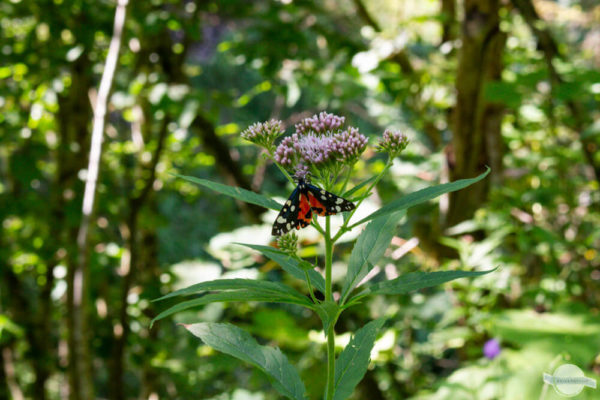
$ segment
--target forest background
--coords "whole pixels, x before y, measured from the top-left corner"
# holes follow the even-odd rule
[[[559,399],[542,381],[541,374],[568,362],[578,365],[589,377],[600,377],[600,108],[600,8],[594,0],[387,0],[173,1],[12,0],[0,2],[0,399],[207,399],[264,400],[278,398],[263,374],[203,345],[175,322],[234,321],[265,343],[279,346],[300,369],[311,399],[323,392],[324,346],[317,317],[282,305],[220,303],[180,314],[151,326],[150,322],[166,305],[150,301],[176,288],[218,277],[246,277],[278,281],[285,279],[277,265],[231,242],[273,243],[269,232],[276,213],[235,202],[169,174],[178,172],[284,198],[291,192],[284,176],[239,135],[253,122],[281,118],[290,133],[299,121],[325,110],[344,116],[374,143],[386,127],[406,133],[412,141],[370,200],[374,206],[436,183],[475,177],[489,166],[492,173],[481,183],[409,210],[377,271],[390,278],[406,272],[499,267],[494,273],[394,298],[375,298],[348,311],[335,327],[340,343],[372,317],[390,317],[373,351],[371,366],[353,399]],[[99,150],[99,175],[92,208],[83,207],[91,147]],[[371,151],[355,170],[362,179],[383,168],[383,157]],[[307,257],[321,256],[310,227],[300,235]],[[105,138],[101,148],[91,138],[95,127]],[[344,260],[350,247],[340,246],[335,255]],[[595,391],[587,389],[579,398],[594,398]],[[344,266],[334,265],[341,277]]]

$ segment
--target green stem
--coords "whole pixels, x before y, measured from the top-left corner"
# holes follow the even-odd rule
[[[286,169],[275,160],[273,153],[273,151],[272,150],[265,153],[268,159],[275,164],[284,175],[291,183],[295,185],[296,183],[292,176],[290,176]]]
[[[329,215],[326,217],[325,238],[325,291],[326,289],[325,298],[326,300],[333,301],[332,288],[332,262],[333,242],[331,238],[330,219]]]
[[[313,303],[318,304],[320,304],[319,303],[314,294],[314,292],[311,283],[310,277],[308,273],[308,270],[305,269],[304,271],[306,280],[308,287],[310,296],[313,301]]]
[[[272,158],[272,160],[275,164],[281,171],[291,183],[295,185],[296,183],[294,180],[284,168]]]
[[[327,371],[328,375],[327,386],[326,400],[333,400],[335,385],[335,345],[334,324],[332,323],[327,334],[327,346],[328,366]]]
[[[326,400],[333,400],[334,391],[335,367],[335,342],[334,327],[335,323],[332,322],[327,332],[327,383]],[[330,217],[326,216],[325,235],[324,234],[325,241],[325,291],[326,289],[325,299],[329,301],[333,301],[332,284],[332,264],[333,242],[331,238]]]
[[[344,193],[345,191],[351,175],[352,170],[352,166],[351,165],[348,169],[347,173],[343,182],[342,189],[341,187],[340,193]]]

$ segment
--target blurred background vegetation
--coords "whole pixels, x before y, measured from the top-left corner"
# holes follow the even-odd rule
[[[349,310],[336,326],[340,344],[372,317],[391,317],[372,354],[373,363],[353,399],[556,399],[553,389],[543,386],[541,375],[571,361],[597,380],[600,374],[600,110],[600,8],[594,0],[426,0],[135,1],[128,4],[118,60],[108,104],[95,206],[85,243],[78,245],[94,108],[113,30],[116,3],[105,0],[8,0],[0,3],[0,350],[0,399],[207,399],[264,400],[278,398],[262,373],[209,349],[174,323],[203,320],[236,322],[263,342],[279,346],[300,369],[312,399],[322,394],[325,352],[318,318],[292,306],[259,304],[216,304],[166,320],[149,329],[149,322],[165,305],[150,302],[172,289],[221,276],[287,280],[277,265],[229,244],[235,241],[268,244],[274,213],[240,204],[169,175],[176,171],[282,197],[290,193],[283,176],[238,135],[252,122],[281,118],[290,132],[298,121],[323,110],[340,114],[374,140],[387,127],[399,129],[413,141],[378,188],[373,206],[429,185],[474,176],[490,165],[492,172],[485,182],[409,211],[378,271],[388,277],[416,270],[500,268],[492,274],[401,297],[376,299]],[[371,151],[357,169],[357,180],[381,169],[385,160]],[[321,256],[310,228],[301,233],[306,256]],[[492,338],[500,342],[500,353],[484,355],[483,345]],[[342,261],[349,249],[341,244],[335,255]],[[586,389],[579,398],[597,398],[597,391]],[[343,263],[336,264],[338,278],[343,275]]]

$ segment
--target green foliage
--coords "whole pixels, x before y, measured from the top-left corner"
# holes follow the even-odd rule
[[[291,295],[286,291],[275,291],[267,285],[256,287],[251,289],[243,290],[228,291],[220,293],[211,294],[207,294],[199,298],[182,302],[177,304],[162,312],[153,319],[151,324],[168,316],[191,308],[216,302],[245,301],[258,301],[295,304],[311,308],[314,306],[306,298],[298,297]]]
[[[208,345],[220,351],[252,364],[262,370],[270,379],[277,390],[286,397],[293,400],[302,400],[306,399],[304,386],[297,371],[289,362],[283,353],[278,349],[260,345],[247,333],[241,329],[229,324],[205,323],[198,323],[183,326]]]
[[[369,223],[365,229],[358,238],[350,256],[346,278],[341,294],[343,303],[348,295],[352,290],[367,274],[373,266],[383,255],[396,231],[396,226],[405,213],[401,212],[397,212],[389,216],[386,215],[375,219]]]
[[[489,174],[490,170],[489,167],[486,172],[474,178],[458,180],[459,181],[434,186],[412,193],[390,202],[368,216],[353,224],[358,225],[379,217],[383,217],[398,211],[404,210],[424,202],[435,198],[443,194],[459,190],[469,186],[485,178]]]
[[[188,295],[211,290],[241,290],[245,289],[252,290],[261,290],[273,292],[274,294],[287,295],[297,298],[304,301],[305,297],[290,287],[276,282],[250,280],[246,279],[227,279],[225,280],[216,280],[198,283],[183,289],[178,290],[156,299],[156,301],[163,300],[177,296]]]
[[[539,375],[567,362],[578,363],[586,375],[599,379],[597,317],[600,275],[599,143],[600,61],[596,45],[598,9],[594,1],[534,2],[541,19],[531,25],[514,4],[503,4],[499,12],[506,47],[502,56],[501,79],[477,88],[479,98],[488,101],[502,125],[502,137],[494,146],[503,164],[477,185],[491,190],[471,220],[448,228],[446,200],[432,201],[450,175],[463,163],[490,164],[489,154],[473,151],[471,161],[455,157],[458,66],[463,20],[480,14],[465,12],[458,1],[457,20],[441,13],[440,2],[392,1],[184,1],[128,2],[121,48],[107,111],[95,209],[90,224],[86,275],[75,275],[83,193],[95,99],[108,52],[116,3],[85,0],[25,1],[1,1],[0,132],[0,342],[4,362],[14,373],[0,374],[0,398],[55,399],[74,392],[70,382],[80,381],[71,350],[77,333],[82,337],[93,381],[93,399],[179,398],[276,400],[282,396],[269,389],[264,374],[240,366],[239,361],[201,345],[171,322],[232,321],[270,346],[279,346],[297,368],[311,399],[322,395],[326,370],[322,324],[334,324],[337,348],[372,319],[387,317],[386,333],[371,350],[372,367],[349,395],[352,399],[440,398],[559,399],[550,387],[544,389]],[[321,271],[327,256],[312,227],[299,232],[297,258],[275,248],[268,234],[279,202],[257,193],[286,195],[287,178],[238,134],[252,122],[281,118],[289,134],[296,122],[321,110],[338,113],[374,143],[385,127],[398,129],[412,140],[402,157],[388,168],[383,155],[368,151],[354,167],[351,180],[332,183],[333,192],[361,205],[361,212],[330,221],[332,230],[347,222],[333,252],[332,300],[323,300],[327,285]],[[365,224],[407,209],[379,261],[362,263],[359,272],[371,271],[367,282],[347,294],[342,311],[333,306],[343,287],[353,244]],[[84,278],[83,320],[88,332],[73,329],[73,290]],[[483,357],[481,348],[490,337],[501,341],[502,354],[492,361]],[[152,300],[197,282],[204,282],[191,292],[156,303]],[[150,326],[162,311],[184,304],[183,311]],[[554,55],[544,54],[549,38],[555,42]],[[595,398],[597,391],[585,389],[580,398]],[[234,246],[232,242],[251,242],[250,247]],[[484,114],[480,123],[494,122]]]
[[[267,257],[280,265],[284,271],[288,272],[291,275],[301,280],[306,281],[303,267],[301,262],[293,258],[289,255],[278,250],[272,247],[247,244],[240,244],[242,245],[251,248],[260,252]],[[308,272],[311,284],[321,291],[325,293],[325,282],[322,276],[311,268]]]
[[[370,354],[372,349],[378,332],[385,322],[385,319],[379,319],[370,322],[356,332],[348,344],[344,349],[336,361],[335,388],[334,400],[343,400],[349,398],[357,384],[361,381],[367,369],[370,359]]]
[[[335,324],[342,310],[340,306],[335,301],[325,300],[316,306],[315,310],[321,319],[323,326],[323,332],[328,332],[332,325],[336,325]]]
[[[282,205],[273,200],[259,194],[237,187],[232,187],[207,180],[188,176],[173,174],[175,176],[208,188],[217,192],[248,203],[258,205],[262,207],[279,210]]]
[[[358,296],[376,294],[393,295],[404,294],[412,291],[434,286],[453,280],[466,277],[476,277],[496,271],[494,270],[486,271],[440,271],[427,273],[425,272],[417,272],[405,274],[398,278],[391,280],[381,282],[367,286],[364,292],[361,292]]]
[[[330,233],[329,218],[326,222],[325,245],[329,247],[326,258],[326,281],[314,270],[315,266],[293,254],[287,254],[279,250],[266,246],[242,244],[261,253],[279,264],[294,277],[301,279],[311,288],[311,274],[314,278],[316,287],[326,293],[325,301],[318,301],[311,292],[312,303],[289,286],[272,282],[233,279],[202,282],[161,297],[159,300],[211,290],[227,290],[221,293],[205,295],[199,298],[179,303],[164,311],[154,318],[152,323],[178,312],[194,307],[222,301],[264,301],[297,304],[314,310],[321,319],[328,342],[328,375],[326,399],[343,399],[350,395],[365,374],[376,333],[385,320],[376,320],[359,330],[341,355],[337,362],[339,368],[336,373],[333,350],[333,328],[345,307],[341,307],[352,290],[368,273],[383,255],[396,231],[397,224],[406,214],[403,209],[435,197],[432,193],[445,193],[478,181],[488,173],[490,169],[486,173],[472,180],[438,186],[431,191],[421,190],[418,196],[409,197],[409,201],[395,205],[400,211],[386,211],[376,218],[364,218],[371,221],[359,236],[350,255],[345,282],[341,292],[341,300],[339,304],[331,299],[331,249],[335,239],[348,223],[348,218],[344,218],[344,224],[336,236]],[[213,324],[209,325],[193,324],[186,326],[190,331],[214,348],[250,362],[269,372],[265,361],[259,362],[256,355],[249,356],[259,349],[262,353],[267,349],[261,347],[244,331],[224,325]],[[446,282],[461,277],[481,275],[491,271],[477,272],[449,271],[433,273],[414,273],[401,278],[370,286],[349,302],[355,302],[369,294],[400,294]],[[258,195],[202,180],[195,180],[182,177],[223,194],[257,204]],[[283,390],[282,385],[297,387],[296,374],[292,378],[278,376],[274,387],[288,397],[294,398],[292,394]],[[234,334],[215,340],[219,336],[212,333],[211,326],[235,330]],[[262,197],[263,206],[268,199]],[[277,355],[284,356],[277,351]]]

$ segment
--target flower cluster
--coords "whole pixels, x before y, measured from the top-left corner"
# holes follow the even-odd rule
[[[380,140],[378,146],[378,150],[382,152],[387,152],[391,158],[398,156],[407,146],[409,142],[408,138],[403,134],[397,131],[386,129],[384,132],[383,136]]]
[[[334,150],[340,158],[344,159],[346,163],[354,164],[364,151],[368,142],[367,138],[363,135],[359,133],[357,128],[351,127],[347,130],[336,134],[333,137],[334,145],[333,143]]]
[[[360,134],[357,128],[351,127],[345,130],[340,129],[345,120],[345,118],[323,112],[305,120],[296,125],[296,133],[283,139],[277,148],[274,155],[275,161],[287,168],[295,168],[297,177],[304,177],[310,169],[321,170],[333,167],[337,164],[353,165],[365,149],[368,141],[364,135]]]
[[[274,143],[277,138],[283,134],[282,122],[278,120],[272,119],[263,123],[255,123],[241,133],[242,138],[266,148],[271,153],[275,147]]]
[[[321,135],[330,132],[338,131],[345,122],[345,117],[339,116],[325,112],[321,112],[320,114],[303,120],[299,123],[295,125],[296,133],[303,135],[310,133]]]
[[[274,119],[261,123],[255,123],[242,132],[241,136],[245,139],[264,147],[275,162],[289,171],[293,171],[296,178],[306,179],[309,174],[315,177],[334,177],[338,175],[344,166],[351,167],[356,163],[365,150],[368,143],[367,138],[354,127],[343,128],[345,121],[344,117],[325,112],[304,119],[295,125],[295,132],[290,136],[285,137],[276,147],[275,142],[283,133],[282,122]],[[409,141],[405,135],[397,131],[386,129],[378,144],[377,150],[388,153],[390,159],[396,158],[407,146]]]
[[[298,249],[298,237],[294,231],[285,235],[278,237],[277,242],[279,248],[284,252],[290,255],[295,255]]]

